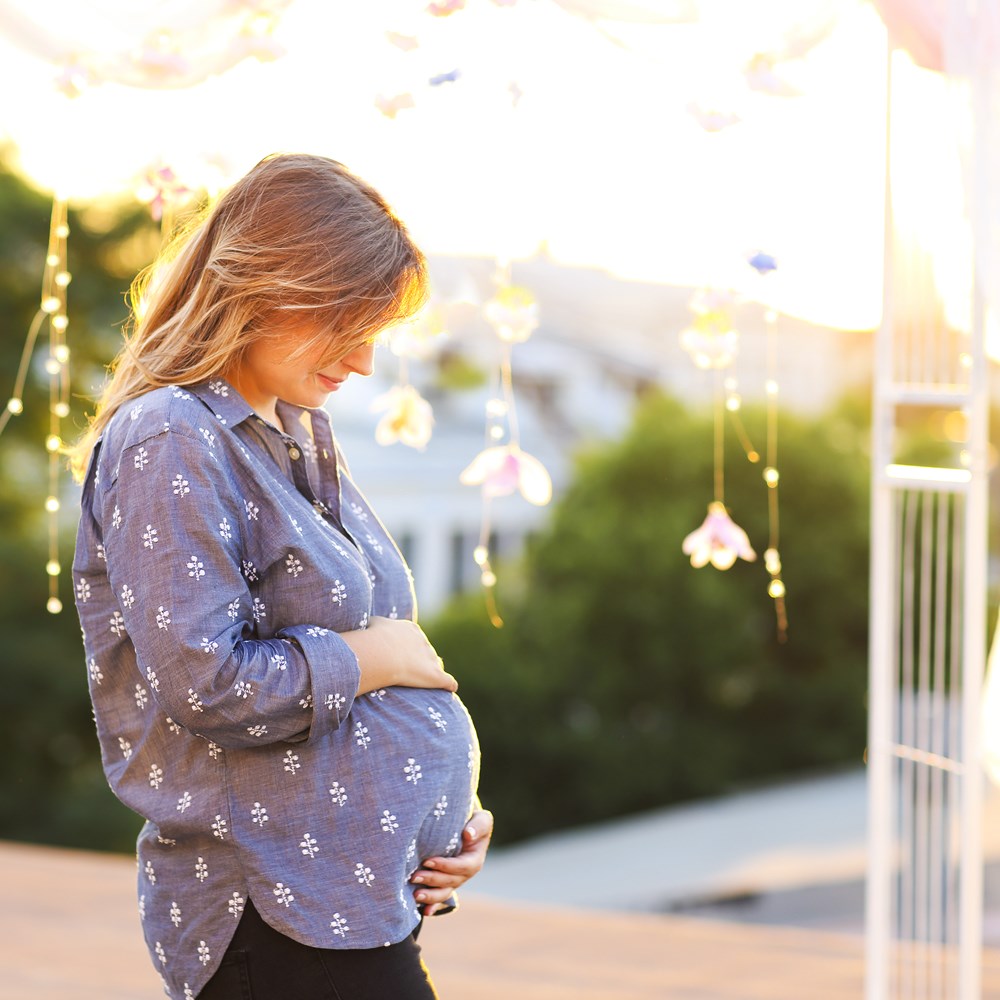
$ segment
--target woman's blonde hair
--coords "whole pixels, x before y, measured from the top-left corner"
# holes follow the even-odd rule
[[[287,321],[300,319],[308,330],[294,354],[318,354],[323,365],[359,347],[388,326],[415,313],[427,295],[426,260],[381,196],[337,161],[313,155],[279,153],[262,161],[173,238],[155,262],[137,276],[130,290],[131,315],[125,329],[125,344],[111,366],[112,375],[98,402],[96,414],[69,457],[75,478],[82,479],[92,450],[110,418],[124,404],[151,389],[171,384],[192,385],[234,368],[254,342],[280,334]]]

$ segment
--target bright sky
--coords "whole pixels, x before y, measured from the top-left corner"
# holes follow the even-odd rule
[[[636,280],[731,286],[812,321],[852,328],[875,327],[881,310],[886,43],[879,17],[864,0],[774,0],[766,5],[727,0],[705,3],[700,25],[611,25],[617,41],[548,0],[522,0],[510,8],[480,0],[448,18],[431,18],[420,0],[361,3],[294,0],[276,35],[290,54],[271,64],[250,61],[189,91],[138,91],[106,83],[71,102],[52,90],[50,65],[0,50],[0,84],[18,99],[4,101],[0,125],[21,147],[23,167],[41,183],[80,197],[120,189],[159,158],[196,180],[206,180],[206,158],[237,175],[273,149],[304,149],[339,158],[382,189],[428,252],[530,257],[544,240],[551,256],[566,263],[602,267]],[[147,18],[130,37],[140,38],[164,15],[199,9],[189,0],[140,5],[119,0],[3,0],[69,40],[109,50],[129,44],[121,26]],[[777,68],[804,96],[775,97],[749,91],[740,72],[756,52],[780,50],[831,12],[838,16],[833,32],[805,56]],[[895,183],[913,202],[939,178],[955,181],[954,164],[935,165],[922,153],[919,172],[901,172]],[[692,104],[738,112],[742,122],[719,133],[704,132],[686,108]],[[375,96],[411,92],[416,106],[389,120],[374,107]],[[778,257],[779,271],[761,279],[744,262],[758,248]],[[417,37],[420,47],[405,53],[385,40],[386,29]],[[459,80],[430,88],[427,77],[459,69]],[[524,95],[514,108],[508,87],[513,80]],[[926,124],[927,100],[912,122]]]

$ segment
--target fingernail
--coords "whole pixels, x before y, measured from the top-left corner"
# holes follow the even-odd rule
[[[432,860],[430,861],[425,861],[422,866],[429,869],[435,868],[435,864]]]
[[[471,838],[476,838],[476,831],[474,827],[470,825],[466,827],[466,834]]]
[[[424,881],[423,876],[417,875],[412,877],[411,881],[414,883],[423,883]]]
[[[423,892],[417,892],[415,895],[415,899],[422,902],[427,899],[427,894]]]

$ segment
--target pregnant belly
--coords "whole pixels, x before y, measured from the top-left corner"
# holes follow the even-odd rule
[[[471,720],[462,702],[448,691],[406,688],[391,688],[359,697],[341,727],[314,749],[324,757],[321,773],[325,774],[325,794],[332,808],[331,819],[343,849],[356,851],[360,845],[380,852],[406,852],[412,868],[429,855],[455,854],[460,845],[460,832],[473,807],[479,775],[479,743]]]
[[[225,753],[234,841],[248,867],[272,874],[272,882],[282,879],[275,858],[284,857],[297,867],[323,868],[330,885],[342,878],[349,889],[358,863],[379,873],[378,886],[404,886],[407,876],[428,856],[456,854],[460,848],[461,832],[474,804],[479,775],[479,743],[471,720],[462,702],[448,691],[393,687],[357,698],[340,728],[315,741]],[[313,839],[318,846],[314,852],[307,845]]]
[[[479,776],[479,744],[470,716],[457,696],[441,690],[392,688],[357,698],[349,716],[336,735],[339,746],[335,764],[355,789],[361,815],[378,816],[381,830],[408,841],[415,840],[418,857],[454,853],[458,846],[456,835],[471,811]]]

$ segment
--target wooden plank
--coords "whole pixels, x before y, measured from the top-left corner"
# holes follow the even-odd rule
[[[425,957],[444,1000],[473,997],[477,1000],[561,1000],[663,1000],[802,1000],[854,1000],[863,993],[862,942],[860,937],[660,916],[552,908],[495,901],[469,892],[458,913],[428,921],[421,937]],[[0,843],[0,884],[4,884],[6,905],[0,911],[0,1000],[159,1000],[164,994],[142,943],[135,903],[135,861],[120,856]],[[984,975],[987,996],[1000,996],[1000,958],[990,955]]]

